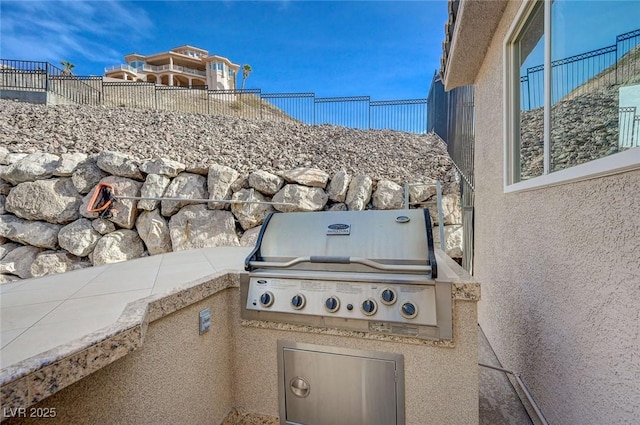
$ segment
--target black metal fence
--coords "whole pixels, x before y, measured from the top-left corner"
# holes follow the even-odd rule
[[[475,187],[474,172],[474,91],[473,86],[463,86],[450,91],[448,94],[448,118],[447,145],[449,154],[458,168],[464,183],[473,191]]]
[[[448,95],[445,91],[441,78],[437,71],[436,71],[431,83],[427,100],[428,100],[427,131],[430,132],[434,132],[444,139],[446,138],[448,126],[448,105],[447,101]]]
[[[75,76],[47,62],[43,62],[16,60],[9,60],[1,59],[0,64],[0,88],[4,90],[21,90],[47,92],[61,97],[73,103],[96,105],[101,103],[102,97],[101,87],[95,83],[100,77],[91,77]]]
[[[552,103],[556,103],[576,90],[582,92],[591,91],[629,82],[640,74],[640,29],[617,35],[615,44],[552,62],[551,79]],[[544,64],[526,68],[525,74],[520,77],[521,88],[520,93],[521,110],[525,111],[542,107],[544,100]]]
[[[315,124],[335,124],[343,126],[364,129],[369,129],[370,105],[370,98],[367,96],[354,96],[352,97],[315,98],[314,102],[315,114]]]
[[[474,169],[474,123],[475,119],[474,92],[473,86],[464,86],[445,92],[443,84],[439,76],[435,75],[431,84],[428,100],[428,118],[427,129],[436,133],[446,142],[448,152],[461,178],[461,194],[463,237],[463,251],[462,266],[469,272],[473,272],[474,220],[474,194],[475,190]]]
[[[51,92],[68,99],[73,103],[147,109],[172,110],[215,115],[229,115],[252,119],[263,119],[279,121],[294,121],[309,124],[329,124],[361,129],[389,129],[422,134],[426,132],[427,116],[427,99],[372,101],[369,96],[335,97],[321,98],[310,92],[300,93],[262,93],[260,89],[230,90],[210,90],[205,86],[194,86],[186,87],[157,85],[152,83],[124,81],[120,82],[104,81],[102,77],[87,77],[71,75],[48,63],[0,59],[0,89]]]
[[[0,87],[7,89],[29,89],[41,91],[48,91],[48,63],[42,62],[25,61],[19,60],[2,60],[0,66]]]
[[[370,118],[369,127],[373,129],[385,129],[397,127],[406,131],[416,133],[421,133],[426,131],[427,103],[427,99],[409,99],[411,100],[389,101],[370,101]]]
[[[124,82],[122,83],[102,82],[103,104],[109,106],[126,107],[148,109],[156,109],[156,100],[155,85],[152,83],[144,83]]]
[[[444,87],[440,77],[436,75],[433,80],[427,101],[429,111],[427,128],[429,132],[435,132],[446,142],[448,152],[455,164],[464,182],[470,190],[474,191],[474,93],[473,86],[464,86],[445,92]]]
[[[267,108],[275,108],[276,111],[286,111],[287,116],[298,121],[308,123],[315,123],[315,94],[310,92],[304,92],[302,93],[267,93],[259,94],[259,97],[268,105]]]

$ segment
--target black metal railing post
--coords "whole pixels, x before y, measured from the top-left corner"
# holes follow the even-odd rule
[[[103,105],[104,103],[104,79],[105,78],[101,77],[99,97],[98,96],[99,101],[98,103],[99,105]]]
[[[313,115],[312,124],[315,125],[317,124],[316,117],[316,96],[314,92],[313,94]]]
[[[205,86],[206,102],[206,110],[207,115],[210,115],[210,99],[208,86]]]
[[[49,67],[50,66],[49,63],[46,63],[45,70],[45,91],[48,92],[50,91],[49,84],[49,76],[50,72]]]

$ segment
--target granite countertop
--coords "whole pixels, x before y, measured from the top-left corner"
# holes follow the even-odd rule
[[[113,324],[50,350],[2,369],[0,373],[1,394],[4,408],[28,407],[117,360],[142,346],[148,324],[192,304],[207,298],[223,290],[239,286],[239,272],[225,271],[192,282],[190,287],[177,289],[170,293],[153,295],[129,303],[118,320]]]
[[[4,408],[28,407],[38,402],[137,349],[143,345],[148,324],[226,289],[239,287],[240,275],[237,258],[233,258],[232,269],[221,270],[188,282],[174,282],[174,289],[157,293],[130,302],[116,321],[108,325],[83,336],[7,366],[0,370],[1,394]],[[445,256],[439,256],[438,261],[440,275],[452,281],[452,299],[473,302],[480,300],[480,285],[452,260]],[[294,325],[256,321],[242,321],[242,325],[275,329],[282,329],[356,337],[440,346],[451,346],[444,341],[427,341],[410,338],[334,329],[316,328]],[[244,258],[246,251],[238,251],[234,256]]]
[[[239,285],[239,274],[250,247],[219,247],[169,253],[66,273],[1,285],[2,348],[0,352],[0,387],[3,408],[28,407],[135,350],[143,345],[147,324],[221,291]]]

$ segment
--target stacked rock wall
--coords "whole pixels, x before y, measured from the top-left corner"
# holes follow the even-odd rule
[[[215,163],[186,165],[172,159],[158,158],[141,161],[119,152],[107,151],[92,155],[80,153],[12,153],[0,146],[0,283],[132,259],[144,256],[203,247],[253,245],[261,224],[269,212],[382,209],[404,208],[404,189],[401,183],[364,174],[352,174],[343,169],[330,173],[319,168],[301,167],[277,171],[260,169],[250,172]],[[447,253],[453,257],[461,257],[461,221],[458,194],[452,191],[444,194],[443,205]],[[99,182],[111,185],[117,197],[184,198],[180,200],[143,200],[117,199],[106,217],[87,209]],[[434,179],[426,177],[411,182],[410,201],[430,207],[434,226],[437,222]]]

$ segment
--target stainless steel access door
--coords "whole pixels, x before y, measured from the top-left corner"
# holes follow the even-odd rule
[[[403,355],[397,354],[345,349],[279,341],[278,346],[279,370],[280,424],[288,425],[404,425],[404,386]]]

